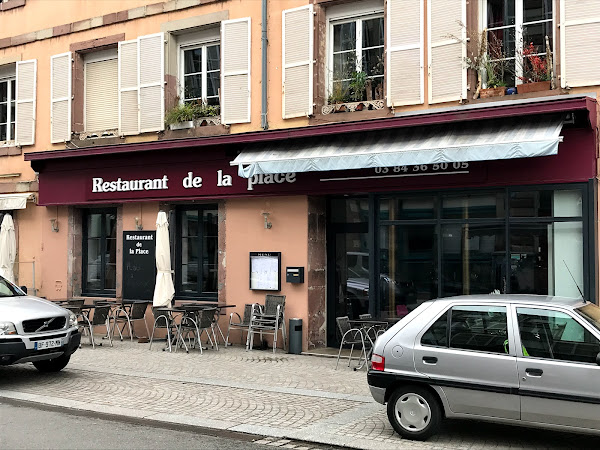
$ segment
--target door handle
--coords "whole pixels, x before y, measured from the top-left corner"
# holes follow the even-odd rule
[[[525,371],[525,372],[528,376],[535,377],[541,377],[543,373],[543,369],[527,368]]]
[[[423,358],[423,363],[432,365],[436,364],[438,360],[437,357],[425,356]]]

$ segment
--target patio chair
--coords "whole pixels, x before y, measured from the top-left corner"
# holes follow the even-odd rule
[[[133,331],[132,322],[139,321],[143,321],[146,327],[147,332],[146,336],[150,335],[145,318],[146,311],[149,302],[143,301],[136,301],[130,302],[124,301],[122,305],[116,308],[113,313],[114,325],[112,331],[113,337],[114,335],[115,327],[119,333],[120,339],[123,342],[123,334],[126,326],[128,326],[130,339],[132,342],[134,333]],[[119,328],[119,323],[123,324],[121,328]]]
[[[175,322],[172,312],[165,308],[154,308],[153,306],[152,311],[154,319],[153,328],[150,339],[150,344],[149,349],[151,350],[154,334],[156,329],[165,329],[167,333],[167,347],[170,353],[172,350],[172,340],[178,336],[179,329],[177,324]]]
[[[93,335],[93,331],[94,327],[99,326],[105,326],[107,331],[110,330],[111,310],[111,306],[109,305],[98,304],[94,309],[91,319],[86,316],[87,324],[83,327],[89,327],[90,337],[90,341],[94,349],[96,345]],[[111,347],[113,346],[111,337],[109,332],[108,334],[109,342]],[[99,346],[103,345],[100,342]]]
[[[243,344],[243,335],[244,331],[248,331],[249,326],[252,312],[252,304],[245,304],[243,319],[236,311],[230,314],[229,324],[227,334],[225,341],[225,346],[230,345],[228,341],[230,334],[231,329],[240,330],[240,343]],[[234,316],[237,316],[237,320],[236,320]]]
[[[259,333],[261,341],[263,334],[271,334],[274,336],[273,341],[273,353],[276,353],[277,343],[277,338],[279,331],[281,331],[283,342],[283,349],[287,349],[286,340],[285,315],[285,295],[277,295],[267,294],[265,300],[265,306],[256,303],[252,305],[250,324],[248,330],[246,345],[246,351],[251,350],[253,346],[253,342],[254,334]]]
[[[214,349],[218,351],[218,347],[215,330],[216,320],[218,313],[217,308],[203,308],[203,309],[188,311],[183,315],[180,323],[177,342],[179,348],[181,342],[186,349],[186,352],[190,352],[188,346],[185,342],[186,337],[187,338],[191,348],[195,347],[197,341],[202,355],[203,349],[201,339],[202,334],[206,332],[211,345]]]
[[[363,334],[363,330],[360,328],[353,328],[348,316],[336,317],[336,322],[340,333],[342,337],[339,349],[336,365],[337,370],[342,349],[344,345],[351,345],[350,355],[348,361],[348,367],[350,367],[354,345],[361,345],[361,355],[359,358],[359,365],[360,367],[360,362],[364,355],[366,362],[366,347],[365,338]]]

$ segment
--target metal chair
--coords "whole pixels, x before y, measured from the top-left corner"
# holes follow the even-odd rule
[[[286,344],[285,309],[285,295],[277,295],[267,294],[265,300],[265,306],[256,303],[252,305],[250,324],[248,330],[246,345],[246,351],[252,350],[254,334],[259,333],[262,342],[262,334],[271,334],[274,336],[273,341],[273,353],[276,353],[278,332],[281,331],[283,342],[283,349],[285,350],[287,346]]]
[[[146,311],[149,302],[143,301],[136,301],[130,302],[124,301],[122,305],[116,308],[113,313],[114,325],[112,331],[113,337],[114,335],[115,327],[119,333],[121,342],[123,339],[123,335],[126,325],[129,330],[130,340],[133,341],[133,331],[132,322],[139,321],[143,321],[146,327],[147,333],[146,337],[150,335],[145,318]],[[119,328],[119,323],[123,323],[122,328]]]
[[[90,335],[90,341],[94,349],[95,347],[95,341],[93,335],[93,331],[94,327],[104,325],[107,331],[110,330],[111,310],[111,306],[107,304],[106,305],[98,304],[94,309],[93,314],[91,318],[86,317],[88,324]],[[109,332],[108,334],[109,341],[111,347],[113,346],[111,337]],[[97,345],[102,345],[102,343]]]
[[[179,325],[177,341],[177,347],[179,347],[181,342],[185,348],[186,352],[190,352],[188,346],[185,342],[186,337],[192,349],[197,341],[202,355],[203,349],[201,339],[202,334],[206,332],[211,345],[214,349],[218,351],[218,347],[215,330],[216,322],[218,314],[217,308],[209,308],[211,307],[187,311],[183,316]],[[192,334],[193,342],[190,337],[190,334]]]
[[[150,344],[149,348],[151,351],[151,348],[155,331],[157,328],[162,329],[166,329],[167,333],[167,341],[169,352],[173,351],[172,350],[172,340],[178,336],[179,330],[178,326],[175,322],[172,312],[165,308],[154,308],[153,306],[152,311],[154,320],[152,333],[150,339]]]
[[[360,362],[364,354],[365,362],[366,360],[366,351],[365,340],[362,328],[353,328],[348,316],[336,317],[336,322],[339,330],[342,336],[337,359],[336,364],[336,370],[338,366],[342,348],[346,344],[350,344],[351,346],[350,354],[348,362],[348,367],[350,367],[354,345],[361,345],[361,355],[359,358],[359,366],[361,366]]]
[[[231,329],[240,330],[240,343],[243,344],[243,335],[244,329],[247,333],[249,327],[252,311],[252,304],[245,304],[243,319],[236,311],[230,314],[229,324],[227,334],[225,341],[225,346],[230,345],[228,341]],[[237,321],[233,318],[237,315]]]

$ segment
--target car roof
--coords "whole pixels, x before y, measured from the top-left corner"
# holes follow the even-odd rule
[[[435,299],[434,301],[439,302],[470,301],[521,303],[526,303],[538,305],[546,305],[550,304],[556,306],[578,307],[586,303],[582,298],[575,298],[555,296],[524,294],[475,294],[473,295],[465,295]]]

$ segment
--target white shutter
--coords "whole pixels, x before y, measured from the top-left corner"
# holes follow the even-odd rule
[[[139,94],[140,118],[140,132],[145,132],[160,131],[164,129],[164,37],[163,33],[158,33],[139,37],[139,71],[140,75]]]
[[[20,61],[16,63],[16,88],[17,92],[16,99],[16,128],[15,132],[16,136],[15,141],[18,146],[29,145],[33,145],[35,141],[36,92],[37,60],[32,60]]]
[[[296,117],[308,116],[313,113],[313,43],[314,23],[313,4],[306,6],[282,11],[282,83],[283,101],[282,106],[284,119]]]
[[[71,100],[72,96],[71,91],[72,68],[71,63],[72,59],[71,52],[51,56],[51,142],[56,143],[70,141],[71,137]]]
[[[135,40],[119,42],[118,51],[118,75],[119,97],[119,134],[124,135],[138,134],[140,132],[139,119],[139,58],[138,39]]]
[[[423,1],[407,0],[387,0],[387,7],[387,81],[387,106],[396,106],[418,104],[424,103],[424,54],[423,43],[424,39],[423,22]]]
[[[561,87],[589,86],[600,84],[600,36],[600,0],[564,0],[560,2],[561,32]]]
[[[466,57],[466,0],[428,0],[428,103],[434,103],[454,101],[466,98],[467,73],[464,61]]]
[[[250,75],[251,25],[251,20],[249,16],[248,18],[221,21],[221,52],[222,56],[221,85],[221,107],[223,124],[251,122],[251,114]]]

